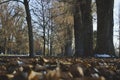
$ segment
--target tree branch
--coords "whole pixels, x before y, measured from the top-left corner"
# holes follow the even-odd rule
[[[0,2],[0,5],[8,2],[13,1],[21,2],[23,5],[23,2],[19,0],[5,0],[7,1]]]

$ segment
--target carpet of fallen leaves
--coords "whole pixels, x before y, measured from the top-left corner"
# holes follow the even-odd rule
[[[24,58],[16,57],[12,58],[6,57],[1,57],[0,60],[0,80],[120,80],[120,59],[112,58],[105,59],[97,58],[57,58],[51,57],[47,58],[43,57],[29,58]]]

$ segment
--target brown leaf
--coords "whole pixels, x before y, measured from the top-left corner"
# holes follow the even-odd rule
[[[61,72],[59,67],[58,67],[54,70],[49,70],[46,75],[46,80],[59,80],[61,76]]]
[[[72,77],[83,77],[84,75],[84,73],[82,67],[80,67],[77,63],[76,65],[72,65],[69,70],[70,70],[71,74],[74,76]]]

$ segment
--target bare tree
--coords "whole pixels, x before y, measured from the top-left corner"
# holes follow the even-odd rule
[[[19,34],[19,30],[23,31],[22,30],[22,27],[24,26],[22,26],[24,22],[24,12],[23,7],[20,7],[16,2],[15,4],[11,3],[7,4],[9,3],[3,3],[5,4],[1,4],[0,7],[1,12],[0,14],[1,28],[1,35],[2,33],[1,40],[2,42],[0,43],[3,51],[2,52],[6,54],[6,53],[10,53],[15,52],[16,48],[15,50],[15,47],[17,43],[16,40],[18,36],[19,38],[18,32]]]
[[[33,41],[33,30],[31,20],[31,16],[29,6],[29,1],[28,0],[24,0],[24,4],[26,12],[26,18],[28,27],[29,41],[29,51],[30,55],[28,56],[33,57],[35,56],[34,52]]]
[[[38,31],[39,29],[39,33],[42,29],[42,32],[40,32],[44,35],[40,35],[43,39],[44,43],[43,41],[43,55],[46,55],[46,47],[47,47],[49,51],[49,46],[46,46],[48,41],[49,41],[49,39],[47,35],[49,35],[50,30],[49,32],[50,29],[49,26],[50,28],[50,14],[49,9],[50,11],[50,5],[49,7],[50,3],[50,0],[46,1],[42,0],[36,0],[32,2],[34,3],[32,4],[37,4],[35,5],[31,5],[31,9],[33,14],[31,14],[35,16],[32,18],[33,24],[33,25],[37,25],[37,26],[33,28],[36,28]]]

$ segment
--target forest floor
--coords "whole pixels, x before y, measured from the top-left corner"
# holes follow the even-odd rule
[[[120,59],[118,58],[62,58],[56,57],[58,58],[52,57],[37,57],[33,58],[23,57],[0,57],[0,80],[120,80]]]

